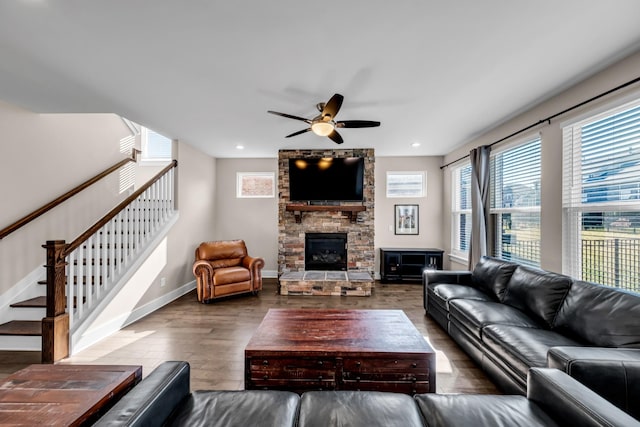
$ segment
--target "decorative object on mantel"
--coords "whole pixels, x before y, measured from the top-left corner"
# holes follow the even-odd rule
[[[310,125],[310,127],[293,133],[286,136],[287,138],[305,133],[312,130],[316,135],[323,136],[327,136],[337,144],[341,144],[344,142],[341,136],[336,130],[336,128],[356,128],[375,127],[380,126],[380,122],[376,121],[355,120],[335,121],[334,119],[341,107],[344,97],[336,92],[327,103],[318,103],[316,106],[320,114],[312,119],[308,119],[301,117],[269,110],[269,113],[296,120],[304,121]]]
[[[418,235],[418,225],[419,220],[418,211],[418,205],[395,205],[395,235]]]
[[[287,204],[285,210],[294,213],[296,223],[302,223],[302,212],[335,211],[339,211],[348,216],[351,223],[357,222],[358,212],[362,212],[366,211],[366,207],[362,205],[319,205],[297,204]]]

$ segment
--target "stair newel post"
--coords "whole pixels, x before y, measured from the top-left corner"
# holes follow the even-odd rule
[[[46,260],[47,296],[46,316],[42,321],[42,363],[53,363],[69,356],[69,315],[66,311],[66,263],[64,255],[67,246],[64,240],[47,241],[43,247],[47,250]]]

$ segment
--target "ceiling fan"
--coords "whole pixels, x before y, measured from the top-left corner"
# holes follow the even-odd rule
[[[269,110],[268,113],[273,114],[292,119],[303,121],[309,124],[311,127],[293,133],[286,136],[287,138],[302,134],[311,131],[320,136],[327,136],[337,144],[341,144],[344,142],[341,136],[336,130],[336,128],[356,128],[375,127],[380,126],[380,122],[376,121],[354,120],[335,121],[335,117],[340,110],[344,97],[336,92],[327,103],[318,103],[316,106],[320,114],[311,119],[308,119],[292,115]]]

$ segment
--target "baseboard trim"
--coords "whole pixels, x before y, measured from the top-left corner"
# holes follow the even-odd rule
[[[263,268],[262,272],[262,276],[265,278],[278,278],[278,274],[276,270],[264,270]]]

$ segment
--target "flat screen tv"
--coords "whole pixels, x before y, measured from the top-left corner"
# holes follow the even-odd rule
[[[349,157],[351,158],[295,158],[289,159],[290,201],[324,202],[341,201],[363,201],[364,158]]]

